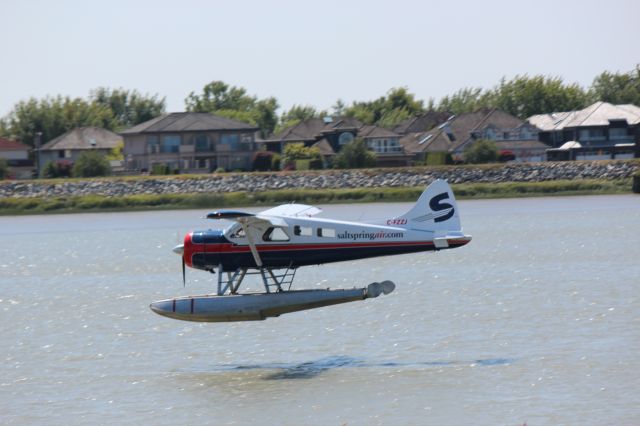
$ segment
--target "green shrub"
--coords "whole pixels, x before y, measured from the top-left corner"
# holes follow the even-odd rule
[[[171,174],[171,170],[169,166],[167,164],[161,163],[156,163],[152,165],[152,169],[151,174],[154,175],[167,175]]]
[[[498,150],[496,146],[492,141],[486,140],[478,140],[470,144],[464,149],[463,156],[465,162],[472,164],[489,163],[493,163],[497,161],[498,157]]]
[[[72,173],[73,177],[90,177],[107,176],[111,174],[111,168],[109,162],[105,156],[96,151],[89,150],[89,151],[84,152],[76,159],[72,169]]]
[[[376,156],[372,151],[368,150],[364,141],[362,138],[357,138],[344,146],[335,157],[333,164],[334,167],[339,169],[358,168],[367,168],[374,167],[376,163]]]

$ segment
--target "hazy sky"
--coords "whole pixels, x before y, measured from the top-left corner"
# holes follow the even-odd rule
[[[376,99],[393,87],[405,86],[420,99],[436,99],[467,86],[493,87],[503,75],[510,78],[518,74],[540,74],[563,77],[564,81],[588,86],[601,71],[631,71],[640,61],[640,1],[626,0],[449,1],[259,1],[161,1],[66,1],[0,0],[2,50],[0,72],[0,116],[7,115],[15,103],[33,96],[64,95],[86,97],[91,89],[102,86],[130,89],[166,97],[168,111],[184,111],[184,97],[213,80],[222,80],[230,84],[245,87],[249,93],[260,97],[275,96],[284,109],[299,103],[329,109],[339,97],[346,101]]]

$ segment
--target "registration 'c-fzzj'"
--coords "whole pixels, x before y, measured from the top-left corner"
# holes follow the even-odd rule
[[[217,293],[212,295],[179,297],[152,303],[151,308],[158,314],[177,319],[206,322],[260,320],[291,312],[375,297],[392,292],[396,286],[390,281],[374,282],[366,287],[342,290],[290,290],[298,267],[374,257],[455,248],[467,244],[472,237],[463,233],[457,204],[450,186],[444,180],[437,180],[426,189],[408,212],[373,223],[333,220],[315,216],[322,211],[312,206],[297,204],[286,204],[254,214],[237,211],[222,210],[209,213],[206,218],[218,220],[232,220],[232,225],[223,230],[206,230],[189,232],[182,243],[173,250],[182,256],[184,280],[184,266],[217,273]],[[259,275],[264,286],[263,293],[239,293],[240,286],[247,275]]]

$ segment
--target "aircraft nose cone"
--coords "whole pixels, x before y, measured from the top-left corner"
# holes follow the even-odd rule
[[[150,304],[150,309],[156,313],[160,315],[165,315],[175,312],[175,307],[174,309],[175,304],[174,300],[160,300],[162,301],[157,301]]]
[[[183,255],[184,251],[184,245],[182,244],[178,244],[180,245],[177,245],[171,250],[175,253],[179,255]]]

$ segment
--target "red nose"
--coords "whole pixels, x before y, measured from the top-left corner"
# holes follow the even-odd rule
[[[183,243],[183,254],[186,266],[193,267],[192,258],[195,249],[194,245],[192,241],[192,232],[190,232],[185,235]]]

